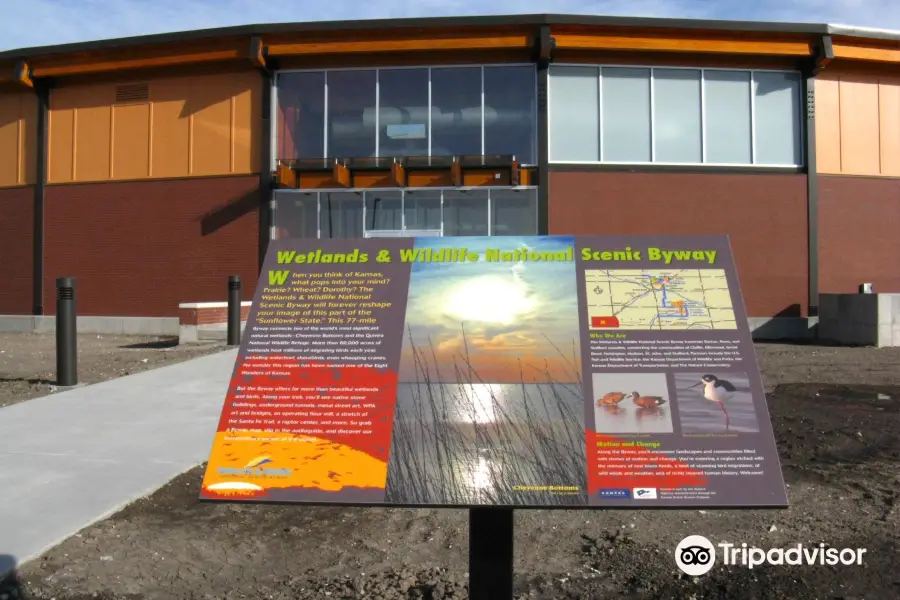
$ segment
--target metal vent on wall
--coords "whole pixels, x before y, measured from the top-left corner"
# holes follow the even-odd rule
[[[120,85],[116,87],[116,92],[115,99],[116,103],[132,102],[141,101],[145,101],[149,99],[149,88],[148,84],[130,84],[126,85]]]

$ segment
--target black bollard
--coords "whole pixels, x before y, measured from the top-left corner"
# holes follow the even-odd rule
[[[75,279],[70,277],[57,278],[56,335],[57,386],[73,386],[78,383],[77,370],[77,337],[75,291]]]
[[[241,332],[241,281],[240,276],[233,275],[229,276],[228,287],[228,310],[227,333],[227,344],[230,346],[236,346],[240,344]]]

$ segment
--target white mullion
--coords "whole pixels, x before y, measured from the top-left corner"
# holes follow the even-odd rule
[[[492,195],[490,190],[488,190],[487,209],[488,220],[487,223],[487,232],[488,236],[492,236],[492,229],[493,231],[492,222],[492,215],[493,217],[492,208]]]
[[[380,69],[376,69],[375,103],[375,157],[380,158]]]
[[[444,235],[444,190],[440,190],[440,223],[441,237],[445,236]]]
[[[701,162],[706,165],[707,162],[707,145],[706,136],[707,132],[706,125],[706,111],[705,70],[701,68],[700,73],[700,99],[701,105],[700,109],[701,113]]]
[[[603,123],[604,125],[603,116],[603,73],[602,75],[603,66],[598,67],[598,158],[599,162],[603,162],[604,149],[603,138]]]
[[[756,158],[757,151],[756,146],[756,114],[755,91],[755,74],[752,69],[749,73],[749,85],[751,120],[751,164],[755,165],[757,163]]]
[[[485,68],[482,64],[481,69],[481,148],[482,160],[485,153],[486,144],[485,140]]]
[[[329,112],[329,99],[328,76],[328,71],[324,71],[324,120],[323,143],[323,150],[324,158],[328,158],[328,148]]]
[[[650,99],[650,135],[651,151],[650,162],[655,163],[656,154],[655,139],[656,135],[654,123],[655,119],[655,101],[654,68],[650,67],[649,91]]]
[[[273,77],[270,92],[269,122],[270,130],[270,163],[269,167],[271,171],[277,171],[279,133],[277,125],[279,112],[278,101],[278,85],[279,77],[277,74]]]
[[[321,239],[321,201],[321,193],[315,193],[317,208],[316,222],[317,226],[317,239]]]

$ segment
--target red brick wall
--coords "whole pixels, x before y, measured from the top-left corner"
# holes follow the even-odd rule
[[[34,188],[30,186],[10,188],[0,188],[0,314],[27,315],[32,314],[33,218],[33,208]]]
[[[805,315],[808,308],[808,252],[806,190],[806,176],[801,174],[714,174],[595,172],[553,172],[549,180],[549,234],[729,234],[748,315],[752,317]]]
[[[900,179],[867,177],[819,176],[819,242],[820,278],[819,285],[821,293],[857,293],[859,283],[871,282],[875,292],[900,293],[900,194]]]
[[[242,277],[244,301],[252,298],[258,274],[258,176],[252,176],[47,186],[45,205],[45,312],[52,314],[55,307],[55,278],[63,276],[77,277],[77,310],[80,315],[178,317],[180,303],[227,301],[228,276],[234,274]]]
[[[228,317],[227,312],[227,307],[217,307],[213,308],[183,308],[179,309],[179,319],[180,325],[203,325],[227,323]],[[242,306],[240,312],[242,321],[246,321],[251,307],[249,306]]]

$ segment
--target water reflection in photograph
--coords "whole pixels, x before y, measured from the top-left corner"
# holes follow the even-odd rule
[[[398,503],[535,505],[578,505],[586,503],[586,460],[582,389],[576,384],[461,384],[401,384],[398,394],[387,488],[388,501]],[[543,491],[533,489],[548,486],[571,487],[571,491]]]

